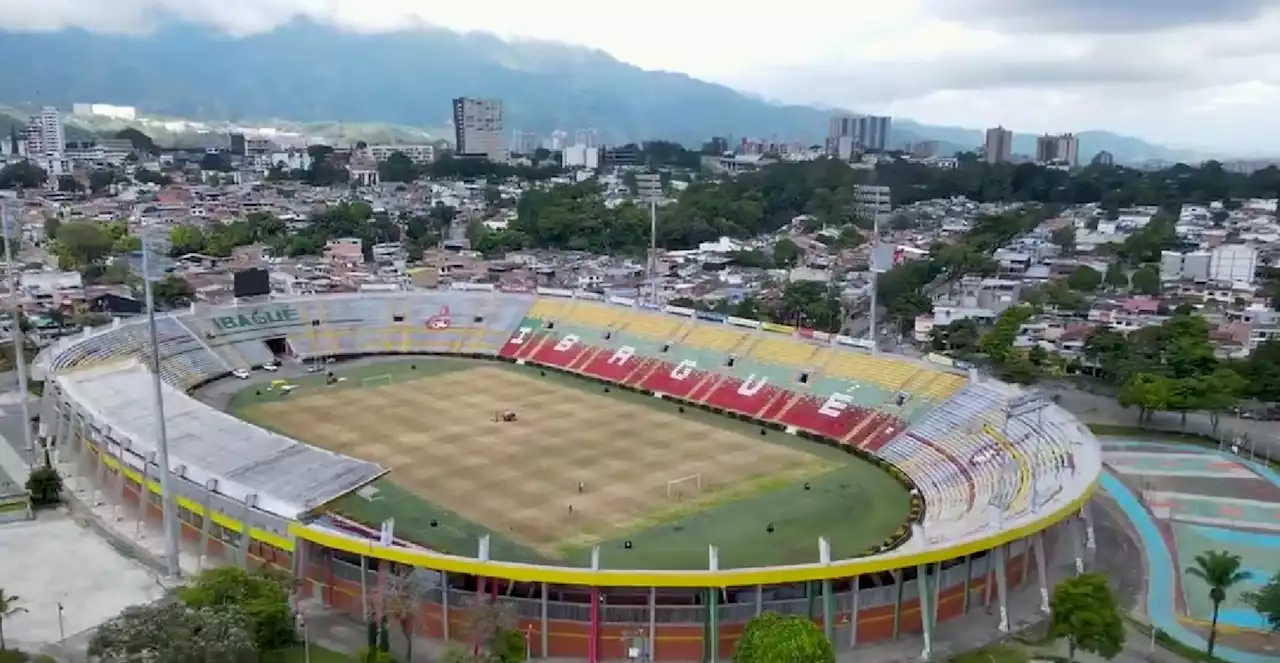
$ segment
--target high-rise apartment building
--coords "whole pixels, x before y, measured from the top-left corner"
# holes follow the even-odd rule
[[[841,139],[850,139],[844,143],[862,151],[883,151],[887,148],[892,118],[885,116],[837,115],[830,118],[827,142],[828,154],[839,155]]]
[[[983,152],[984,160],[988,163],[1005,163],[1012,160],[1013,132],[1000,126],[986,130]]]
[[[1078,151],[1079,147],[1078,138],[1073,134],[1067,133],[1060,135],[1045,135],[1037,138],[1036,162],[1043,164],[1055,163],[1068,165],[1073,167],[1078,165]]]
[[[600,147],[599,135],[596,129],[580,129],[575,132],[573,145],[592,149]]]
[[[462,97],[453,99],[453,119],[455,134],[456,151],[462,155],[472,155],[483,156],[494,163],[506,163],[509,155],[505,145],[503,109],[503,102],[498,99],[479,99]]]
[[[54,107],[43,107],[39,114],[32,117],[25,130],[25,147],[27,157],[46,172],[50,182],[56,182],[57,177],[67,172],[65,161],[65,134],[59,111]]]

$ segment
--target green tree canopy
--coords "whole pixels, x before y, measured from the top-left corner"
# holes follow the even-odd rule
[[[45,171],[29,161],[24,160],[7,165],[0,169],[0,189],[13,189],[17,188],[34,189],[38,188],[44,184],[47,178]]]
[[[764,612],[749,620],[732,652],[732,663],[835,663],[835,654],[831,644],[814,621],[802,615],[782,615],[775,612]]]
[[[779,267],[788,268],[796,266],[804,254],[797,244],[789,238],[784,237],[778,240],[773,247],[773,260]]]
[[[1076,268],[1068,277],[1066,281],[1069,288],[1077,292],[1090,293],[1095,291],[1102,283],[1103,275],[1090,267],[1082,265]]]
[[[1054,230],[1051,234],[1050,239],[1060,250],[1065,255],[1070,255],[1075,252],[1076,244],[1076,232],[1074,226],[1068,225]]]
[[[1264,619],[1272,631],[1280,632],[1280,573],[1276,573],[1262,588],[1255,592],[1246,592],[1243,596],[1244,601],[1256,610]]]
[[[1082,650],[1110,660],[1120,653],[1125,640],[1125,628],[1105,576],[1097,573],[1085,573],[1061,582],[1056,586],[1050,601],[1051,616],[1050,623],[1050,632],[1053,637],[1068,640],[1068,659],[1074,661],[1076,650]]]
[[[91,265],[97,264],[110,254],[113,243],[113,239],[104,224],[85,220],[75,220],[62,224],[57,228],[56,239],[51,251],[58,257],[60,267],[67,269],[82,269]]]
[[[265,568],[250,572],[230,566],[204,570],[189,585],[178,590],[178,597],[192,609],[243,615],[255,650],[262,652],[275,651],[294,644],[294,619],[289,602],[289,578]]]
[[[1114,290],[1122,290],[1128,288],[1130,283],[1128,272],[1123,263],[1118,261],[1114,261],[1109,264],[1105,274],[1104,281],[1107,287]]]
[[[158,603],[127,608],[119,615],[101,625],[90,639],[88,654],[96,660],[105,663],[132,663],[136,661],[163,661],[167,663],[253,663],[259,656],[251,635],[250,620],[237,609],[196,609],[172,600]]]
[[[1143,264],[1134,271],[1131,276],[1131,286],[1135,292],[1143,295],[1152,296],[1159,296],[1162,291],[1162,287],[1160,275],[1159,266],[1155,264]]]

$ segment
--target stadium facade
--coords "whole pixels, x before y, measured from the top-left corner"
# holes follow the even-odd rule
[[[1094,538],[1087,505],[1102,469],[1098,443],[1085,427],[1048,399],[993,380],[936,355],[924,361],[867,352],[865,340],[673,307],[655,311],[627,299],[558,290],[512,293],[474,285],[464,289],[313,297],[193,308],[157,318],[167,435],[184,545],[204,558],[242,564],[257,560],[288,568],[300,579],[300,593],[361,618],[375,610],[388,573],[413,568],[426,583],[417,633],[445,640],[462,638],[467,608],[476,600],[510,602],[534,656],[622,659],[632,655],[664,660],[713,660],[727,656],[746,621],[762,610],[806,614],[819,623],[838,650],[919,633],[928,654],[936,624],[979,609],[999,613],[1001,629],[1010,628],[1008,595],[1021,585],[1038,588],[1047,611],[1049,554],[1072,549],[1077,568]],[[886,466],[911,486],[917,502],[907,533],[854,559],[833,559],[820,541],[809,564],[763,568],[720,568],[711,550],[705,569],[661,570],[542,566],[491,559],[483,539],[472,555],[438,553],[401,540],[375,523],[351,523],[324,511],[325,504],[382,476],[384,468],[279,436],[216,410],[188,395],[200,386],[283,356],[302,359],[386,354],[448,354],[540,365],[672,399],[852,450]],[[39,430],[62,466],[93,485],[98,498],[127,507],[140,520],[161,518],[156,443],[145,321],[121,321],[57,343],[38,357],[34,376],[45,381]]]

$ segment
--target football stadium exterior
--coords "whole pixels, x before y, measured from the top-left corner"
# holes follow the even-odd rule
[[[442,640],[463,638],[467,609],[476,599],[511,603],[534,656],[600,659],[711,660],[728,656],[744,624],[762,609],[809,615],[839,649],[919,633],[929,653],[934,625],[974,610],[992,610],[1009,629],[1009,594],[1017,586],[1039,587],[1042,609],[1047,610],[1047,554],[1071,550],[1077,565],[1094,538],[1087,505],[1102,468],[1097,442],[1084,426],[1045,397],[992,380],[936,355],[922,361],[867,351],[865,340],[673,307],[657,311],[630,300],[569,291],[504,292],[474,285],[451,290],[306,297],[203,307],[156,318],[168,445],[184,545],[205,558],[246,565],[253,559],[291,569],[300,581],[300,594],[361,618],[377,611],[376,595],[389,570],[413,567],[426,579],[417,633]],[[715,411],[851,450],[887,468],[913,489],[912,522],[904,534],[856,559],[832,559],[826,541],[815,541],[809,564],[760,568],[720,568],[713,548],[704,569],[658,570],[544,566],[491,559],[487,540],[479,540],[472,556],[435,552],[401,540],[377,523],[351,523],[325,511],[324,505],[382,476],[383,467],[288,439],[220,412],[187,394],[208,383],[276,359],[394,355],[449,354],[545,366]],[[137,519],[160,519],[156,434],[146,321],[121,321],[59,342],[36,359],[35,378],[45,380],[39,431],[62,467],[108,502],[132,507]]]

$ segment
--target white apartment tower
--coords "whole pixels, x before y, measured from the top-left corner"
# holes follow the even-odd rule
[[[494,163],[507,163],[509,155],[505,145],[504,130],[503,103],[500,99],[479,99],[462,97],[453,99],[453,119],[457,153],[467,155],[482,155]]]
[[[45,171],[50,181],[55,182],[57,177],[67,172],[65,161],[65,134],[59,111],[54,107],[43,107],[39,114],[32,117],[25,130],[26,156]]]
[[[1012,157],[1013,132],[1001,126],[987,129],[983,149],[983,158],[988,163],[1002,163],[1009,162]]]

